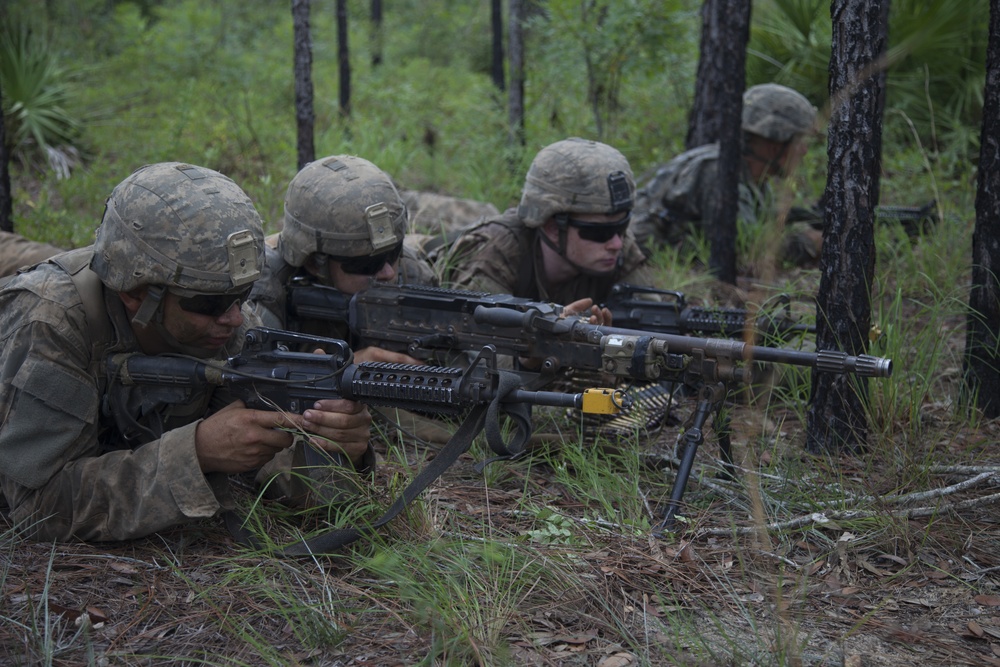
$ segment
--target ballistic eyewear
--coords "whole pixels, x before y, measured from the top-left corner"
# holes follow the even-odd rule
[[[568,225],[577,229],[580,238],[584,240],[596,243],[606,243],[616,236],[624,237],[630,223],[631,214],[627,213],[622,219],[612,222],[596,222],[584,221],[572,218],[567,219]]]
[[[204,294],[188,293],[184,295],[172,291],[178,298],[178,303],[181,309],[187,312],[217,318],[229,311],[234,305],[238,306],[244,302],[249,296],[252,286],[248,287],[239,292],[223,294]]]
[[[330,256],[329,258],[339,263],[341,268],[345,273],[357,275],[374,276],[378,274],[386,264],[395,265],[402,253],[403,245],[402,242],[387,251],[376,255],[356,257],[342,257]]]

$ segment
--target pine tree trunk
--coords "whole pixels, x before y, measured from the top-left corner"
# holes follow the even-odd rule
[[[685,143],[685,150],[718,141],[720,124],[719,111],[719,89],[713,84],[721,78],[721,60],[718,56],[721,46],[721,31],[717,21],[720,0],[704,0],[701,10],[702,27],[694,97],[689,117],[688,131]]]
[[[339,74],[339,101],[341,114],[345,117],[350,116],[351,84],[351,72],[348,39],[348,20],[346,0],[337,0],[336,7],[338,52]]]
[[[833,0],[831,7],[832,29],[831,59],[829,64],[831,113],[828,135],[828,177],[824,196],[825,210],[824,240],[821,258],[821,279],[817,300],[817,348],[838,349],[853,355],[866,353],[871,320],[871,291],[875,265],[874,210],[878,202],[881,159],[883,101],[881,63],[888,35],[881,0]],[[869,432],[865,409],[868,396],[868,381],[851,375],[813,372],[812,393],[807,415],[807,449],[814,452],[863,449]]]
[[[383,46],[384,40],[383,29],[382,0],[371,0],[370,9],[370,16],[372,32],[372,53],[371,60],[373,68],[377,67],[382,64],[383,56]]]
[[[967,319],[967,332],[964,362],[966,400],[975,403],[989,420],[1000,416],[1000,335],[997,324],[1000,320],[1000,3],[994,0],[991,4],[989,34],[977,191],[975,203],[976,219],[972,244],[972,281]]]
[[[294,61],[295,99],[297,134],[297,165],[299,169],[315,159],[314,134],[315,115],[314,111],[313,88],[311,77],[312,58],[310,28],[310,8],[311,0],[292,0],[292,9],[294,40]]]
[[[508,91],[508,117],[512,143],[525,146],[524,119],[524,54],[523,31],[523,9],[522,0],[508,0],[508,40],[510,85]]]
[[[492,55],[492,64],[491,71],[493,83],[501,93],[505,90],[504,59],[503,32],[503,23],[502,0],[491,0]]]
[[[736,225],[738,206],[738,186],[741,175],[742,155],[742,132],[741,128],[742,100],[745,84],[745,62],[751,15],[750,3],[743,0],[709,0],[715,15],[708,21],[719,34],[713,38],[715,53],[702,53],[702,60],[707,56],[719,66],[711,68],[712,81],[698,81],[698,88],[711,88],[716,108],[714,112],[720,146],[718,165],[719,197],[707,213],[707,223],[710,230],[710,251],[709,268],[717,279],[735,285],[737,274],[736,251]]]

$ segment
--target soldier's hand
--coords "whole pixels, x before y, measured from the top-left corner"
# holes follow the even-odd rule
[[[562,317],[586,317],[589,324],[601,326],[612,326],[612,315],[609,309],[600,307],[594,304],[593,299],[589,298],[585,298],[563,306]]]
[[[247,409],[241,400],[235,402],[201,421],[196,428],[195,437],[196,452],[201,469],[204,473],[217,472],[233,474],[255,470],[271,459],[279,451],[290,446],[293,441],[292,435],[275,427],[288,425],[281,413]]]
[[[313,408],[305,411],[301,418],[301,428],[313,435],[310,443],[319,448],[331,452],[342,452],[355,464],[359,463],[367,450],[370,435],[371,417],[367,409],[362,403],[344,399],[326,399],[315,402]]]

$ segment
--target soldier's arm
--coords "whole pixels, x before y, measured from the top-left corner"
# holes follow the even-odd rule
[[[2,364],[0,375],[0,485],[11,509],[11,516],[32,538],[48,540],[120,540],[142,536],[195,519],[214,516],[227,500],[225,477],[201,473],[195,448],[196,421],[137,448],[106,451],[99,441],[101,399],[96,381],[90,374],[82,307],[67,309],[24,295],[2,301]]]

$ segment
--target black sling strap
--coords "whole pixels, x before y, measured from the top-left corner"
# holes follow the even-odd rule
[[[510,404],[502,407],[503,412],[513,419],[516,430],[510,441],[505,442],[500,431],[499,419],[502,399],[521,385],[521,380],[514,372],[500,370],[498,391],[492,402],[474,407],[440,452],[408,485],[381,517],[369,526],[333,529],[275,551],[277,556],[302,556],[332,553],[376,531],[394,518],[411,502],[470,448],[476,436],[485,429],[488,444],[497,456],[486,463],[501,459],[512,460],[522,455],[531,434],[530,407],[526,404]],[[230,511],[224,514],[226,526],[237,541],[255,548],[263,548],[259,541],[245,526],[245,522],[236,512]]]

